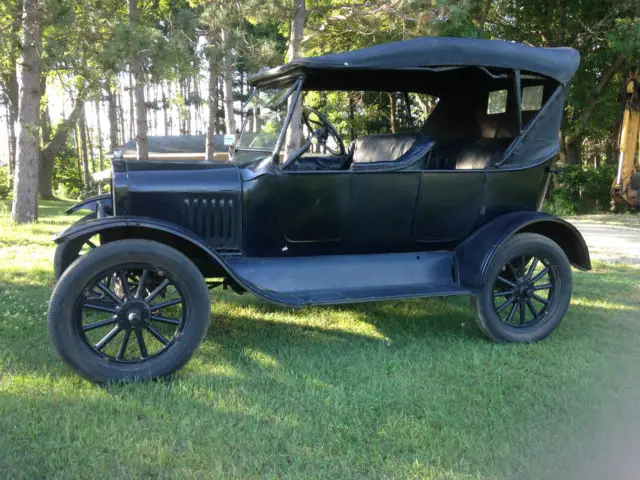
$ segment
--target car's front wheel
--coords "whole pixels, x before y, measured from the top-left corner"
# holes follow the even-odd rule
[[[121,240],[103,245],[80,257],[66,269],[54,288],[49,307],[48,322],[50,335],[57,351],[66,363],[80,375],[92,381],[101,382],[156,378],[171,374],[186,363],[204,338],[210,320],[210,304],[208,290],[202,274],[190,260],[173,248],[149,240]]]
[[[485,284],[471,302],[476,314],[476,321],[483,332],[492,339],[499,342],[532,342],[543,339],[555,329],[566,313],[570,302],[572,290],[572,274],[569,261],[564,252],[556,243],[544,236],[532,233],[522,233],[515,235],[504,243],[496,253],[487,269]]]

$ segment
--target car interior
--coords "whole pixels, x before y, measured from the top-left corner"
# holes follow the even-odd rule
[[[514,90],[513,78],[506,75],[497,76],[477,75],[477,71],[470,85],[461,85],[457,88],[443,90],[435,107],[420,128],[408,132],[366,135],[358,136],[348,145],[344,156],[321,156],[308,153],[292,164],[292,170],[339,170],[362,171],[393,170],[476,170],[499,166],[512,142],[537,114],[553,92],[555,86],[554,82],[540,77],[524,78],[521,82],[521,112],[518,111]]]

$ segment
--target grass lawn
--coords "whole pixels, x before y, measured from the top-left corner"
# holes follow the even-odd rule
[[[575,272],[573,306],[553,336],[534,345],[496,345],[486,341],[474,324],[467,298],[415,300],[295,311],[275,307],[248,295],[241,296],[214,290],[210,332],[193,360],[170,381],[99,387],[77,378],[57,357],[47,337],[45,321],[48,300],[53,282],[51,264],[54,249],[50,237],[75,219],[62,216],[64,202],[44,202],[39,224],[17,227],[9,224],[7,204],[0,204],[0,478],[177,478],[338,478],[412,478],[443,479],[580,478],[610,450],[636,423],[634,416],[640,398],[640,269],[599,264],[589,273]]]

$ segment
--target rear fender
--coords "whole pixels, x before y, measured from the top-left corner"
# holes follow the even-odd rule
[[[455,253],[459,274],[460,284],[472,290],[481,288],[485,280],[487,270],[496,252],[504,242],[515,234],[524,232],[535,233],[548,237],[560,246],[567,256],[572,266],[580,270],[591,270],[591,264],[588,248],[580,232],[571,224],[554,216],[538,212],[513,212],[499,217],[484,225],[470,236],[455,249]]]
[[[95,213],[97,217],[101,217],[111,215],[113,215],[113,204],[112,195],[108,194],[90,197],[74,205],[65,211],[66,214],[70,214],[80,210],[89,210]]]
[[[132,216],[113,216],[86,221],[75,224],[55,237],[54,241],[61,245],[71,245],[88,239],[96,235],[100,235],[101,243],[106,243],[123,239],[135,238],[146,239],[165,244],[179,250],[194,262],[202,272],[205,277],[227,277],[231,280],[234,287],[239,286],[241,290],[254,290],[251,286],[238,277],[219,254],[197,235],[190,231],[172,223],[151,218]]]

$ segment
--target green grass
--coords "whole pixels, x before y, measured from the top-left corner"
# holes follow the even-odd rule
[[[42,204],[40,224],[16,227],[9,223],[6,205],[0,207],[0,478],[205,478],[410,478],[457,479],[566,478],[585,470],[614,434],[628,428],[630,415],[640,400],[640,389],[636,385],[640,372],[640,270],[600,264],[590,273],[575,272],[574,298],[568,315],[552,337],[534,345],[495,345],[486,341],[476,327],[466,298],[417,300],[295,311],[275,307],[250,296],[214,291],[211,326],[207,338],[191,362],[172,379],[160,382],[99,387],[79,379],[58,359],[46,335],[46,309],[53,282],[51,267],[53,245],[49,237],[75,220],[61,215],[67,204],[52,202]]]

